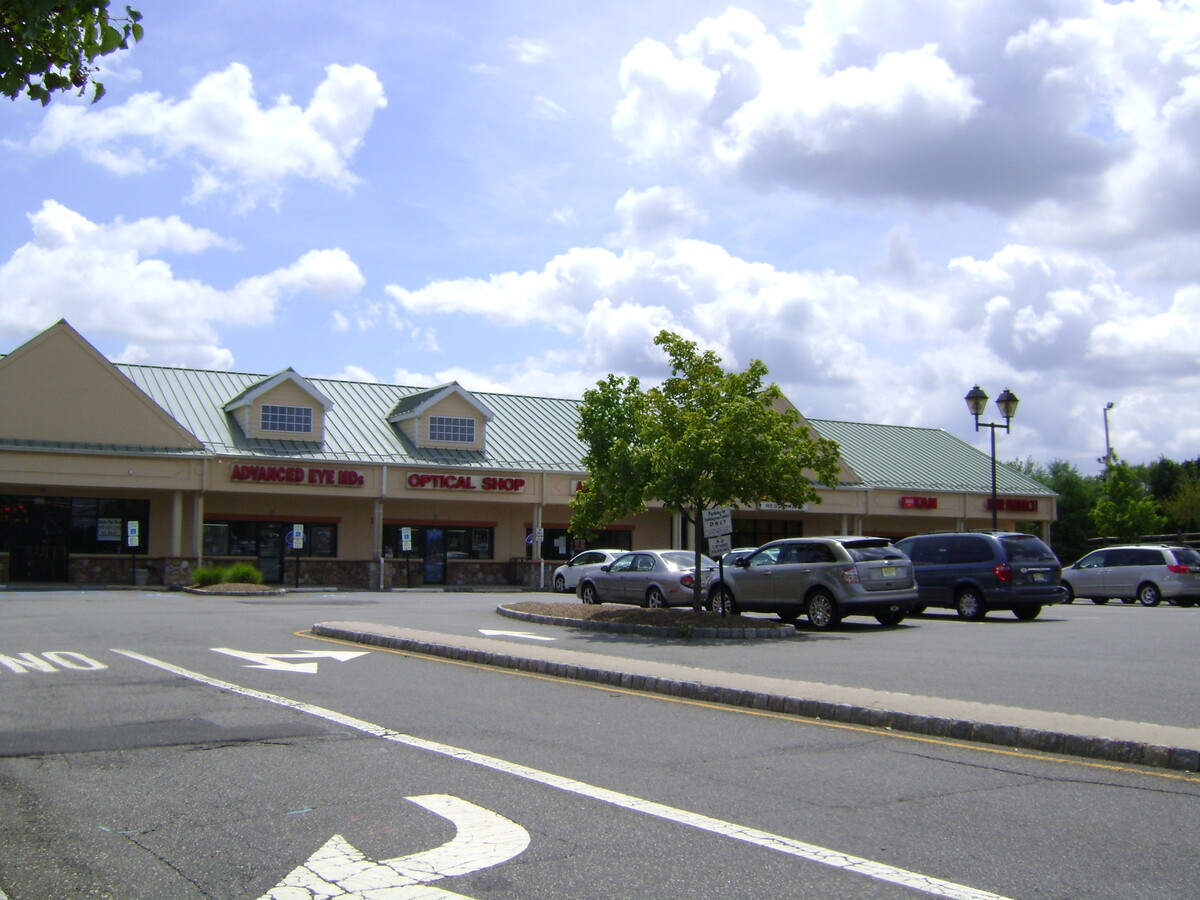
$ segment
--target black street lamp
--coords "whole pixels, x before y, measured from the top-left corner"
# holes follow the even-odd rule
[[[1010,421],[1015,415],[1019,400],[1007,387],[996,400],[996,404],[1005,421],[1002,425],[998,423],[981,423],[979,419],[986,407],[988,395],[976,384],[965,397],[970,413],[974,416],[976,432],[982,427],[991,428],[991,494],[992,530],[998,530],[998,508],[996,466],[996,429],[1003,428],[1007,434],[1010,430]]]

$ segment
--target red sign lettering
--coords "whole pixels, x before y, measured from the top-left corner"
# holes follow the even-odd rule
[[[477,486],[472,475],[416,473],[409,473],[407,483],[410,488],[421,489],[477,490],[500,492],[523,492],[527,483],[526,479],[518,477],[492,476],[483,476]]]
[[[1003,498],[997,498],[995,506],[997,510],[1016,512],[1038,512],[1038,501],[1031,499]],[[985,508],[989,510],[993,508],[993,503],[990,497],[985,502]]]
[[[341,470],[309,468],[290,466],[247,464],[234,464],[230,472],[230,480],[235,481],[265,483],[319,484],[357,487],[365,485],[365,476],[355,470]]]
[[[938,509],[938,497],[930,497],[904,496],[900,498],[901,508],[908,509]]]

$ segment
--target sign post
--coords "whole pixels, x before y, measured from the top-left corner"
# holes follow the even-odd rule
[[[723,566],[723,555],[731,549],[731,536],[733,531],[732,520],[732,509],[728,507],[717,507],[705,510],[702,513],[705,537],[708,539],[710,552],[718,561],[719,579],[723,582],[724,575]],[[726,605],[721,603],[721,614],[723,618],[726,614]]]
[[[292,532],[289,535],[290,542],[295,554],[295,587],[299,588],[300,564],[301,551],[304,549],[305,539],[305,530],[303,524],[294,524]]]
[[[406,582],[407,587],[411,589],[411,571],[409,565],[409,558],[412,547],[412,531],[411,527],[405,526],[401,528],[401,548],[404,553],[405,562]]]
[[[126,524],[126,543],[131,555],[131,584],[135,586],[137,582],[136,573],[136,553],[140,542],[139,527],[139,522],[136,520],[129,520]]]

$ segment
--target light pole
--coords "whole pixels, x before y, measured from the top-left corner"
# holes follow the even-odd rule
[[[1112,453],[1110,441],[1109,422],[1108,414],[1110,410],[1114,408],[1114,402],[1108,402],[1103,410],[1105,441],[1106,452],[1104,457],[1097,461],[1104,464],[1106,468],[1110,465],[1112,457]]]
[[[997,397],[996,404],[1005,421],[1002,425],[998,423],[981,423],[979,419],[986,407],[988,395],[976,384],[964,398],[975,421],[975,431],[985,426],[991,430],[991,495],[992,529],[998,531],[998,507],[996,469],[996,429],[1003,428],[1007,434],[1010,430],[1010,420],[1015,414],[1020,399],[1007,388]]]

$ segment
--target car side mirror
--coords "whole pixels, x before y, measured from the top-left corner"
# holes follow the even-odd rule
[[[610,564],[606,564],[600,567],[600,571],[604,572],[608,572],[610,568]]]
[[[744,568],[748,567],[748,563],[746,557],[740,557],[735,558],[733,565],[736,567],[740,567]]]

